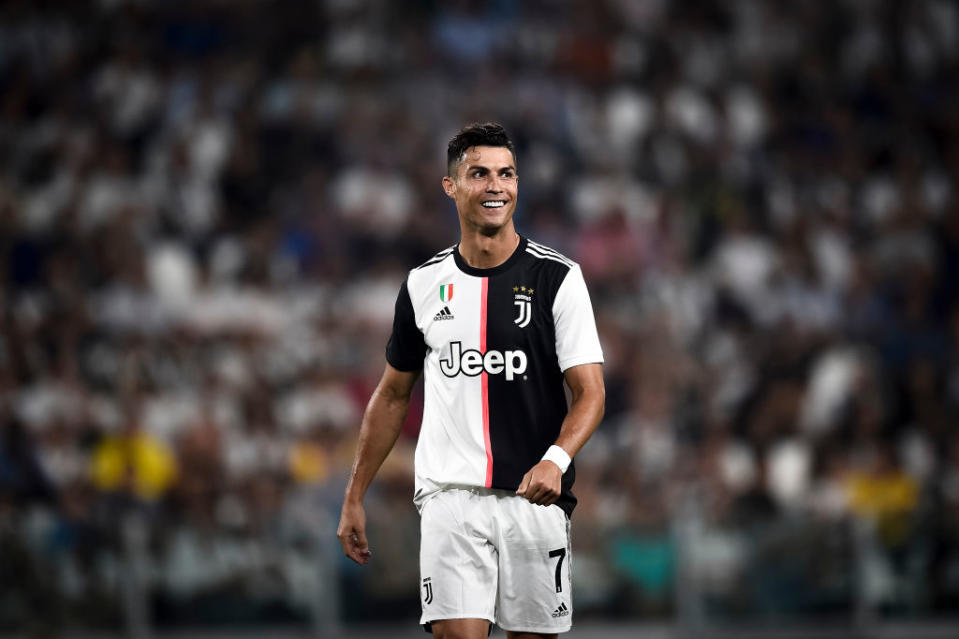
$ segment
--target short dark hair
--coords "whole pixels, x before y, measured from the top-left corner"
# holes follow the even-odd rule
[[[506,147],[510,151],[515,165],[516,155],[513,143],[505,130],[500,124],[493,122],[488,122],[483,124],[473,123],[464,127],[449,141],[447,155],[447,170],[449,176],[455,176],[456,167],[463,159],[464,154],[469,148],[477,146]]]

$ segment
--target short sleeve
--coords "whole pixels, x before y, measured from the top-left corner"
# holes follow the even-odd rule
[[[569,271],[558,289],[553,305],[557,358],[561,370],[565,371],[570,367],[590,363],[600,363],[604,361],[588,291],[579,265],[574,265]]]
[[[423,334],[416,325],[414,312],[406,281],[404,281],[396,300],[392,333],[386,347],[386,358],[389,364],[400,371],[412,371],[422,369],[426,352],[426,346]]]

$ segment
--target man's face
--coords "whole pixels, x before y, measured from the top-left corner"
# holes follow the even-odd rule
[[[468,149],[463,160],[456,166],[456,176],[443,178],[443,187],[447,195],[454,199],[464,230],[475,230],[487,235],[492,235],[511,221],[515,208],[518,189],[518,178],[512,154],[507,147],[476,146]]]

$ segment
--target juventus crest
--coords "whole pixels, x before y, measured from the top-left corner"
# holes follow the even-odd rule
[[[514,304],[518,309],[518,314],[514,321],[517,326],[524,329],[530,322],[531,318],[531,305],[533,289],[522,286],[519,287],[513,286],[514,296]]]

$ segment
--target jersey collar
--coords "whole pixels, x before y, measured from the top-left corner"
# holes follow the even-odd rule
[[[527,238],[520,235],[520,241],[514,251],[506,261],[495,267],[483,269],[470,266],[461,255],[459,251],[459,243],[456,244],[453,253],[454,260],[458,268],[466,274],[481,277],[485,277],[492,276],[507,271],[520,260],[525,253],[528,242]]]

